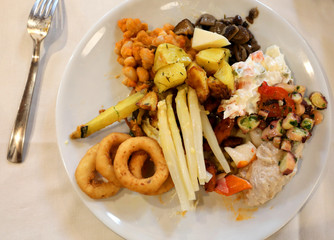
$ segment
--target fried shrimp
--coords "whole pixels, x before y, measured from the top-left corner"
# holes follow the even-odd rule
[[[145,161],[150,161],[147,154],[142,151],[138,151],[140,152],[136,152],[133,154],[129,163],[129,169],[130,171],[135,177],[140,179],[143,178],[142,171]],[[174,187],[174,184],[170,175],[169,175],[167,179],[161,186],[158,190],[153,192],[147,193],[144,195],[159,195],[164,193],[167,192]]]
[[[123,186],[121,184],[116,177],[114,171],[113,162],[117,149],[121,143],[130,138],[131,138],[131,136],[127,134],[121,133],[112,133],[107,136],[100,142],[96,157],[96,170],[104,177],[109,181],[114,183],[114,184],[119,187]]]
[[[99,145],[99,143],[88,150],[87,152],[81,160],[79,164],[76,169],[75,176],[77,183],[81,190],[87,194],[90,198],[97,199],[106,198],[115,195],[119,191],[120,187],[116,186],[113,182],[105,182],[102,180],[96,180],[96,155]]]
[[[166,180],[169,174],[168,168],[163,154],[160,146],[154,139],[147,137],[136,137],[134,138],[130,138],[123,142],[119,147],[116,154],[114,161],[114,166],[115,174],[117,178],[121,183],[121,184],[129,189],[143,194],[147,194],[151,192],[157,191]],[[137,178],[130,172],[128,164],[131,155],[136,152],[141,150],[145,151],[149,155],[155,166],[155,170],[154,174],[150,177],[146,178]]]

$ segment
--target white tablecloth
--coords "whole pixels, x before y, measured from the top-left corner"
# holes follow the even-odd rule
[[[32,52],[32,42],[26,30],[27,16],[35,0],[2,0],[0,15],[0,48],[1,52],[0,69],[1,80],[0,95],[0,210],[0,239],[121,239],[96,218],[85,206],[78,197],[70,182],[63,166],[56,142],[55,119],[55,109],[58,88],[66,65],[77,44],[94,23],[112,8],[120,2],[115,0],[105,0],[85,1],[81,0],[61,1],[61,6],[64,22],[59,23],[62,30],[60,36],[55,35],[56,41],[52,43],[46,39],[45,44],[47,51],[43,56],[40,66],[38,80],[33,101],[32,117],[27,138],[28,146],[25,156],[25,161],[21,164],[11,164],[6,159],[8,141],[27,76]],[[334,87],[334,36],[333,32],[334,20],[334,0],[263,0],[263,2],[272,8],[289,21],[305,38],[312,47],[324,68],[331,83]],[[311,198],[296,217],[284,227],[269,239],[329,239],[334,237],[334,186],[334,159],[330,159],[321,182]]]

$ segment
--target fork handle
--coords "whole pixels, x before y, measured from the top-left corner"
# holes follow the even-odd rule
[[[29,73],[24,91],[19,108],[17,114],[16,118],[9,142],[7,156],[7,160],[14,163],[22,163],[22,158],[27,125],[34,90],[38,69],[40,54],[41,41],[33,40],[34,44],[34,48]]]

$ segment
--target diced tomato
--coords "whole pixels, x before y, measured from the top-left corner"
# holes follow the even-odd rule
[[[217,179],[217,185],[215,189],[215,192],[227,196],[229,196],[247,189],[251,189],[252,187],[252,185],[246,180],[242,178],[238,177],[234,175],[229,175],[225,177]]]
[[[281,117],[285,116],[290,112],[295,112],[295,105],[293,100],[289,97],[288,92],[284,89],[280,87],[270,86],[265,82],[263,82],[261,86],[258,89],[258,91],[261,95],[259,103],[258,101],[259,110],[265,110],[269,111],[268,117]],[[280,105],[279,101],[283,101]]]

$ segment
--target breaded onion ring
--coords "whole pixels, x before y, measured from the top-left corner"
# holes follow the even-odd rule
[[[166,180],[169,174],[168,168],[161,148],[157,141],[151,138],[147,137],[135,137],[128,139],[121,144],[118,149],[114,161],[114,166],[115,174],[121,184],[129,189],[143,194],[147,194],[151,192],[157,191]],[[128,164],[131,154],[139,150],[143,150],[148,153],[155,166],[155,173],[150,177],[141,179],[136,177],[130,172]]]
[[[136,152],[133,154],[129,163],[129,169],[132,174],[137,178],[143,178],[142,173],[142,169],[146,160],[150,160],[148,159],[148,155],[145,152],[141,151],[137,152]],[[147,193],[144,195],[159,195],[164,193],[167,192],[174,187],[174,184],[170,175],[169,175],[167,179],[161,186],[158,190],[153,192]]]
[[[116,186],[113,182],[105,182],[102,180],[96,180],[96,155],[99,143],[88,150],[80,162],[76,169],[75,176],[77,183],[81,190],[87,194],[90,198],[97,199],[106,198],[115,195],[119,191],[120,187]]]
[[[99,145],[96,158],[96,170],[104,177],[109,181],[120,187],[122,187],[121,183],[118,180],[115,175],[114,171],[113,162],[115,154],[120,144],[131,137],[130,135],[122,133],[112,133],[107,136],[103,138]]]

